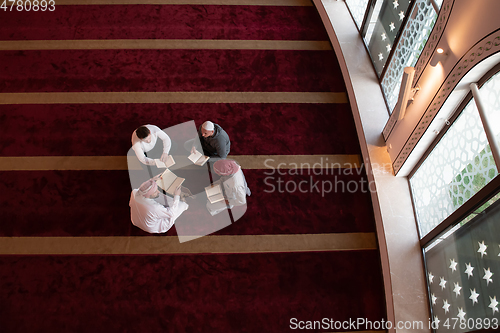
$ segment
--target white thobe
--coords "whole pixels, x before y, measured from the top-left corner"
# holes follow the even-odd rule
[[[226,199],[229,201],[230,205],[238,206],[246,204],[247,188],[244,176],[241,167],[236,173],[229,178],[224,177],[222,178],[223,182],[224,190]]]
[[[146,198],[139,193],[137,189],[132,191],[129,205],[131,209],[131,219],[133,224],[143,230],[150,233],[163,233],[169,230],[173,225],[175,221],[189,206],[185,202],[181,202],[179,196],[175,196],[173,200],[171,197],[163,196],[167,198],[168,207],[161,204],[154,199]]]
[[[246,204],[246,196],[250,195],[250,191],[247,187],[245,179],[243,173],[240,168],[235,174],[230,177],[223,176],[220,180],[213,184],[219,184],[222,182],[224,189],[225,198],[229,203],[229,208],[233,208],[235,206],[240,206]],[[207,200],[207,208],[212,216],[217,214],[228,208],[224,201],[212,204]]]
[[[154,125],[145,125],[150,131],[151,135],[151,139],[150,143],[147,143],[138,138],[135,131],[133,132],[132,137],[132,148],[140,162],[147,165],[155,165],[154,159],[146,157],[145,152],[152,150],[155,146],[159,137],[163,142],[163,153],[168,154],[170,150],[171,146],[171,140],[168,135],[164,132],[158,127]]]

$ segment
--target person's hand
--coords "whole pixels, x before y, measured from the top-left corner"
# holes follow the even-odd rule
[[[226,205],[229,206],[230,204],[228,200],[225,200]]]
[[[168,159],[168,155],[169,156],[167,153],[163,153],[160,158],[161,161],[166,164]]]
[[[191,150],[191,154],[194,154],[196,152],[196,148],[193,146]]]
[[[162,173],[161,173],[157,175],[152,178],[152,180],[157,180],[161,177]]]
[[[180,196],[181,192],[181,186],[180,186],[175,190],[174,195],[175,196]]]

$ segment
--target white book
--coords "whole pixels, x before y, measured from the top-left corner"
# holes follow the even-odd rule
[[[207,156],[205,156],[200,152],[195,149],[195,152],[191,154],[188,158],[190,160],[195,164],[201,166],[202,166],[208,161],[209,157]]]
[[[154,159],[155,163],[157,168],[168,168],[175,164],[175,162],[172,156],[170,155],[168,155],[167,162],[165,163],[163,162],[159,159]]]
[[[209,212],[212,216],[214,216],[227,209],[228,208],[225,202],[226,201],[220,201],[218,202],[213,204],[209,202],[207,202],[207,208]],[[233,205],[231,205],[230,204],[229,209],[233,208]]]
[[[223,197],[222,189],[220,185],[217,185],[213,186],[209,186],[205,188],[205,189],[209,202],[213,204],[214,203],[224,200],[224,195]]]
[[[166,169],[162,174],[159,179],[156,180],[157,185],[161,188],[168,194],[174,197],[174,193],[177,188],[183,183],[185,179],[183,178],[178,177],[172,172],[168,169]]]

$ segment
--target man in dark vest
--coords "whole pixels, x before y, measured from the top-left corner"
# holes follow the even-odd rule
[[[206,121],[199,127],[198,132],[199,137],[203,150],[204,155],[211,157],[226,158],[230,151],[230,140],[228,135],[219,125],[214,123],[210,121]],[[191,154],[195,152],[195,147],[193,146],[191,150]]]

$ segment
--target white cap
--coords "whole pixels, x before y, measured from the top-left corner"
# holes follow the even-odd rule
[[[211,121],[207,121],[202,124],[202,128],[203,128],[208,131],[213,131],[214,129],[214,125]]]

